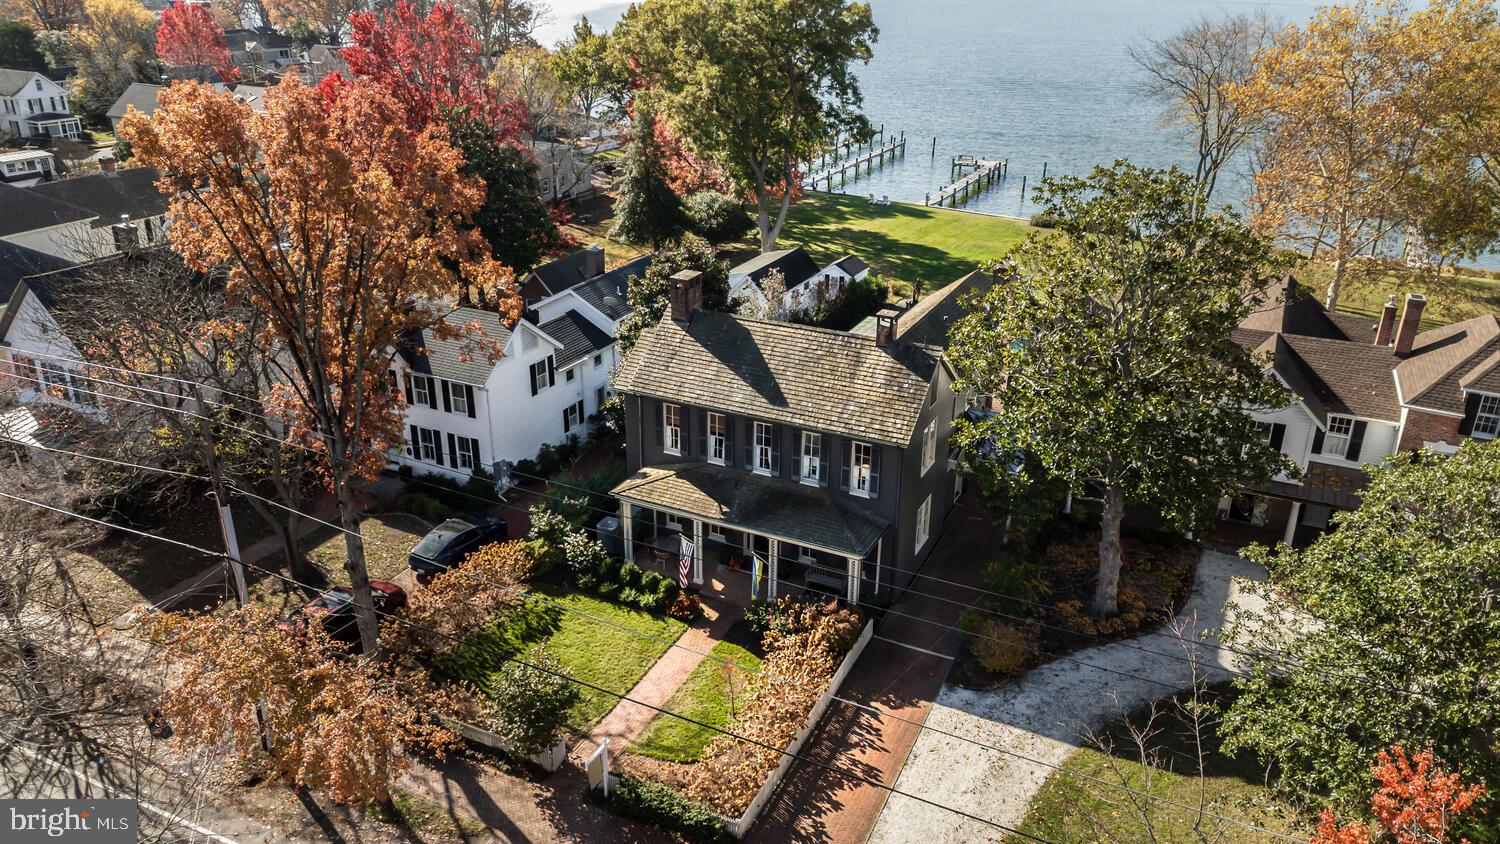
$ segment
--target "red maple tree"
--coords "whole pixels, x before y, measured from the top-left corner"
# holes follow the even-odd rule
[[[1398,844],[1443,844],[1448,841],[1449,828],[1454,818],[1469,810],[1487,791],[1482,784],[1462,784],[1460,771],[1444,771],[1430,749],[1409,757],[1401,745],[1393,745],[1389,751],[1380,751],[1373,773],[1379,784],[1372,798],[1372,811],[1384,831]],[[1311,844],[1368,844],[1372,839],[1371,829],[1364,823],[1339,824],[1332,810],[1324,808]]]
[[[408,0],[400,0],[382,12],[362,12],[350,16],[351,44],[342,51],[353,76],[369,78],[388,91],[404,107],[410,127],[415,131],[443,120],[449,112],[461,109],[472,115],[479,115],[496,127],[501,137],[511,140],[526,130],[524,112],[513,103],[501,103],[486,82],[479,40],[467,21],[448,3],[438,1],[424,17]]]
[[[162,13],[156,36],[156,49],[159,58],[166,64],[211,69],[226,83],[239,79],[239,70],[232,62],[222,28],[215,22],[208,6],[203,4],[178,2],[167,7]]]

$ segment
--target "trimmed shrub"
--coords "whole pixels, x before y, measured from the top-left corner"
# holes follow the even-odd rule
[[[552,670],[561,674],[566,670],[560,662],[539,645],[526,654],[526,661],[538,668],[507,661],[492,681],[490,691],[493,702],[488,727],[507,743],[516,754],[524,757],[539,753],[551,747],[562,734],[570,711],[582,697],[578,686],[564,677],[547,673]]]
[[[600,571],[602,566],[608,563],[610,559],[607,551],[601,543],[580,531],[575,531],[568,534],[562,543],[563,556],[574,575],[590,572]]]
[[[1055,228],[1057,224],[1056,218],[1045,212],[1041,212],[1032,216],[1030,223],[1033,227],[1044,228]]]
[[[693,194],[686,200],[685,209],[692,230],[712,244],[716,245],[740,239],[749,233],[755,224],[746,206],[735,198],[713,190],[704,190]]]
[[[734,840],[726,828],[722,819],[706,805],[689,799],[670,787],[647,780],[630,777],[622,777],[610,788],[609,809],[620,815],[653,824],[681,835],[685,840],[699,844],[724,844]]]
[[[1005,677],[1017,676],[1025,670],[1034,654],[1035,631],[1031,628],[1023,628],[991,617],[974,625],[969,646],[972,656],[986,670]]]
[[[432,522],[439,522],[444,520],[452,514],[451,508],[446,504],[431,496],[421,493],[408,492],[400,495],[397,500],[398,509]]]

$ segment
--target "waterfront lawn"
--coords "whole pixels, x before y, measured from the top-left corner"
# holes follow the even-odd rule
[[[721,729],[729,723],[731,714],[723,659],[753,671],[759,668],[761,659],[745,648],[730,641],[721,641],[709,653],[718,659],[705,658],[663,708]],[[659,713],[648,724],[632,747],[633,752],[665,761],[685,763],[699,760],[705,747],[717,733],[712,729]],[[733,673],[736,704],[743,705],[743,698],[752,677],[746,670],[730,669]]]
[[[628,693],[670,646],[656,639],[673,642],[687,629],[684,623],[658,614],[625,607],[563,587],[539,586],[531,590],[550,599],[555,606],[531,601],[501,621],[473,635],[443,660],[438,673],[446,679],[466,680],[482,690],[489,687],[491,677],[501,670],[507,658],[539,644],[562,663],[565,671],[574,678],[619,693]],[[599,722],[619,700],[616,695],[581,687],[582,698],[569,714],[567,728],[582,735]],[[651,635],[651,639],[628,630]],[[582,613],[607,622],[595,621]]]
[[[1500,280],[1478,274],[1461,273],[1453,275],[1445,275],[1431,282],[1416,284],[1393,275],[1384,275],[1375,279],[1360,279],[1344,286],[1340,293],[1339,311],[1370,317],[1373,324],[1389,297],[1396,294],[1401,301],[1408,292],[1422,292],[1429,301],[1423,312],[1421,327],[1425,330],[1487,314],[1500,313]],[[1305,265],[1296,271],[1297,276],[1320,300],[1325,295],[1329,272],[1326,266]]]
[[[1098,841],[1102,829],[1121,841],[1178,841],[1199,840],[1193,826],[1196,813],[1158,802],[1150,813],[1155,836],[1147,833],[1131,801],[1121,799],[1118,789],[1081,779],[1082,774],[1113,783],[1125,782],[1159,797],[1190,806],[1198,806],[1200,797],[1191,725],[1170,701],[1161,701],[1151,743],[1159,753],[1158,767],[1148,784],[1147,771],[1138,761],[1138,751],[1122,722],[1107,733],[1114,742],[1114,756],[1090,747],[1075,751],[1058,771],[1052,773],[1032,802],[1021,830],[1030,835],[1064,844]],[[1207,812],[1306,840],[1308,833],[1303,818],[1273,796],[1264,783],[1265,772],[1250,752],[1231,757],[1221,754],[1219,737],[1210,729],[1204,743],[1207,754],[1201,799]],[[1273,836],[1204,816],[1202,820],[1208,839],[1232,844],[1271,843]],[[1129,717],[1138,727],[1144,726],[1148,713],[1140,710]],[[1208,699],[1229,688],[1222,686],[1209,691]],[[1007,841],[1023,840],[1012,835]]]
[[[874,273],[893,283],[897,296],[910,296],[913,282],[919,282],[928,294],[971,272],[984,260],[1002,257],[1011,247],[1036,229],[1019,220],[895,202],[888,206],[874,206],[863,197],[809,192],[792,208],[778,243],[781,248],[804,245],[821,266],[852,253],[870,263]]]

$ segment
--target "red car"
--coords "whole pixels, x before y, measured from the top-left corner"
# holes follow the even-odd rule
[[[355,652],[360,651],[359,637],[352,592],[348,587],[337,587],[326,591],[303,606],[301,615],[310,622],[316,620],[331,639],[351,644]],[[407,604],[407,596],[403,588],[397,584],[385,581],[371,580],[369,584],[378,622],[382,614],[397,612]]]

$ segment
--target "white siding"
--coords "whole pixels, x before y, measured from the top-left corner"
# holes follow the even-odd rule
[[[24,294],[17,314],[5,336],[7,369],[16,355],[32,358],[37,366],[53,370],[75,370],[75,365],[59,358],[80,359],[80,354],[68,338],[64,336],[46,308],[28,288]],[[69,402],[43,389],[29,377],[18,382],[18,399],[23,403],[42,402],[60,404],[84,411],[92,411],[89,407]],[[85,395],[83,400],[92,402],[95,398]]]
[[[1285,426],[1282,444],[1282,452],[1300,467],[1305,468],[1309,458],[1312,441],[1316,430],[1316,423],[1306,410],[1298,403],[1287,408],[1272,412],[1255,412],[1250,415],[1257,420],[1271,424],[1280,424]],[[1292,480],[1282,475],[1279,480]]]

